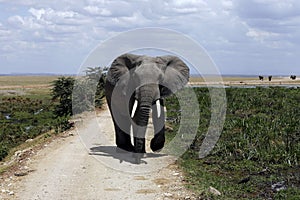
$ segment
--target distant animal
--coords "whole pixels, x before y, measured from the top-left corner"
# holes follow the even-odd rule
[[[259,76],[259,80],[263,81],[264,77],[263,76]]]
[[[271,81],[272,80],[272,76],[268,76],[268,80]]]
[[[295,75],[291,75],[290,77],[293,81],[294,79],[295,81],[296,77]]]

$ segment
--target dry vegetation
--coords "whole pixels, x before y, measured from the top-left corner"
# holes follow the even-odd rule
[[[300,84],[300,79],[298,78],[295,80],[293,80],[288,77],[273,77],[271,81],[268,81],[268,77],[264,77],[264,81],[259,80],[258,76],[256,77],[232,77],[226,76],[222,77],[222,81],[219,80],[219,78],[214,78],[213,76],[210,76],[206,77],[191,77],[190,80],[190,85],[196,85],[215,84],[234,85],[279,85],[284,84],[282,85],[289,84]]]
[[[57,76],[0,76],[0,89],[7,88],[25,88],[40,87],[45,86],[43,87],[48,87],[50,86],[52,81],[56,80],[59,77]]]

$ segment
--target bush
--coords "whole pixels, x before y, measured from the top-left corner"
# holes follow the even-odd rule
[[[71,77],[61,77],[59,78],[53,82],[52,95],[52,99],[54,100],[58,100],[58,103],[55,108],[55,114],[58,116],[67,116],[72,114],[72,95],[75,79]]]
[[[5,145],[4,147],[4,145],[0,143],[0,161],[2,161],[8,154],[8,149],[7,149]]]
[[[57,80],[53,82],[52,99],[58,101],[55,110],[55,114],[58,116],[70,116],[73,114],[79,114],[85,111],[89,111],[95,108],[101,108],[103,103],[103,99],[105,95],[104,88],[106,77],[104,73],[102,68],[98,67],[94,68],[88,68],[85,76],[81,76],[76,79],[72,77],[61,77]]]

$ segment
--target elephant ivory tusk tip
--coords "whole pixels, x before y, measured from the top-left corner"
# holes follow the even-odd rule
[[[157,114],[159,119],[161,114],[160,102],[158,99],[156,102]]]
[[[138,102],[139,101],[135,100],[132,110],[131,114],[131,118],[133,118],[135,114],[137,107]]]

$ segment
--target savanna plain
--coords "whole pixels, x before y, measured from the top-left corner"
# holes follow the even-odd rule
[[[231,87],[225,88],[227,104],[225,123],[220,137],[213,150],[204,158],[199,159],[199,149],[206,134],[210,123],[211,109],[210,89],[206,87],[197,87],[193,88],[198,100],[200,113],[199,125],[196,137],[186,153],[179,158],[176,163],[184,172],[185,186],[196,194],[198,199],[300,199],[300,87],[293,82],[294,87],[281,87],[264,80],[264,87],[260,87],[263,82],[253,78],[232,77],[224,79],[225,85],[245,85],[251,83],[257,87]],[[42,143],[52,137],[69,128],[65,122],[69,118],[56,118],[54,112],[57,102],[52,99],[51,93],[52,83],[59,77],[53,76],[46,77],[36,76],[23,76],[17,77],[1,76],[0,81],[0,156],[1,166],[0,173],[8,172],[10,166],[4,165],[19,149],[29,145],[36,145],[36,143],[24,142],[39,137],[38,143]],[[166,134],[169,142],[177,134],[181,117],[181,109],[177,97],[174,95],[166,99],[167,123],[169,127]],[[286,78],[279,78],[278,84],[292,82]],[[211,193],[207,188],[214,187],[221,195]],[[193,82],[204,82],[196,78]]]

